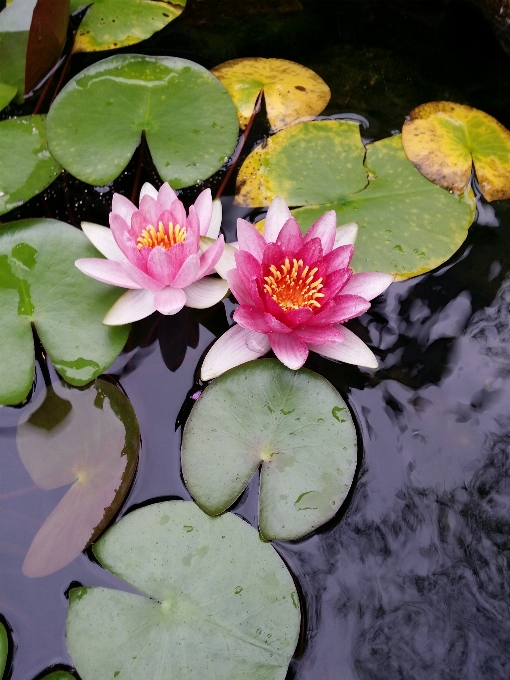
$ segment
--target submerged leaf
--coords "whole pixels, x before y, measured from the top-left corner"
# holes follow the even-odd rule
[[[236,105],[241,129],[245,129],[253,113],[258,94],[263,91],[268,119],[273,130],[280,130],[304,118],[317,116],[326,107],[331,95],[328,85],[312,70],[294,62],[282,59],[254,57],[230,60],[212,69],[212,73],[217,76],[227,89]]]
[[[137,465],[139,445],[139,428],[135,413],[128,399],[121,390],[105,380],[96,379],[91,387],[85,390],[64,388],[58,383],[48,388],[43,402],[34,404],[36,410],[19,424],[17,431],[17,446],[22,462],[36,485],[45,490],[73,484],[42,525],[32,542],[23,564],[23,573],[30,577],[46,576],[67,565],[97,538],[111,520],[121,505],[132,481]]]
[[[47,146],[45,126],[46,116],[42,115],[36,115],[5,120],[0,122],[0,215],[14,209],[45,189],[60,173],[61,167],[50,154]]]
[[[186,0],[71,0],[71,11],[73,12],[90,4],[90,6],[76,34],[73,52],[87,52],[114,49],[131,45],[146,39],[164,27],[181,14],[186,4]]]
[[[329,120],[297,124],[271,137],[264,143],[256,147],[244,162],[237,177],[236,204],[250,207],[269,205],[275,196],[281,196],[289,206],[330,202],[343,195],[362,190],[367,185],[367,176],[363,163],[365,152],[359,133],[359,124],[347,121]]]
[[[0,620],[0,680],[2,680],[5,669],[8,656],[9,648],[9,642],[8,638],[7,631],[4,624]]]
[[[84,276],[74,265],[75,259],[99,255],[82,232],[64,223],[47,219],[21,220],[1,227],[0,236],[0,360],[3,370],[0,386],[0,404],[16,404],[23,400],[30,391],[34,375],[34,348],[32,323],[58,372],[69,382],[75,385],[84,385],[104,371],[116,358],[124,346],[130,326],[107,327],[102,324],[102,319],[107,311],[119,297],[122,291]]]
[[[228,371],[208,386],[194,406],[184,429],[182,445],[182,467],[184,479],[188,489],[198,504],[209,514],[216,515],[225,511],[242,493],[256,470],[260,467],[259,525],[262,536],[269,540],[291,540],[304,536],[320,526],[336,514],[345,498],[352,482],[357,462],[357,448],[355,428],[346,404],[330,383],[319,375],[305,369],[293,371],[274,360],[257,360]]]
[[[237,140],[238,128],[235,108],[224,86],[203,67],[184,59],[124,54],[114,56],[99,62],[82,71],[66,85],[53,104],[48,115],[47,127],[50,150],[63,166],[82,181],[102,186],[118,176],[130,161],[144,131],[152,158],[161,177],[175,188],[187,186],[209,177],[222,166],[233,150]]]
[[[188,680],[284,680],[298,637],[300,621],[299,602],[292,578],[281,559],[271,545],[261,542],[257,532],[244,521],[232,514],[210,519],[192,502],[168,501],[139,509],[125,516],[106,533],[94,547],[94,554],[104,566],[140,592],[142,596],[105,588],[78,588],[71,590],[66,637],[71,656],[82,680],[117,677],[127,680],[146,678],[176,678]]]
[[[402,140],[405,151],[408,157],[421,173],[431,181],[458,194],[466,190],[470,177],[473,162],[482,193],[488,201],[499,200],[510,198],[510,132],[491,116],[471,107],[450,102],[440,101],[420,105],[411,112],[403,127]]]

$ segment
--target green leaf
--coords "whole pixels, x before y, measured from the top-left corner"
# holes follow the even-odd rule
[[[269,540],[292,540],[306,535],[331,518],[339,509],[349,490],[356,467],[357,449],[355,428],[346,404],[330,383],[319,375],[304,369],[293,371],[274,360],[258,360],[228,371],[209,385],[194,406],[184,429],[182,445],[182,467],[184,479],[188,489],[198,504],[209,514],[216,515],[227,509],[240,495],[257,469],[261,467],[259,511],[259,525],[262,536]]]
[[[400,136],[396,135],[367,146],[366,164],[372,174],[368,187],[359,193],[342,196],[332,203],[301,208],[292,211],[304,233],[314,221],[326,211],[335,209],[339,225],[355,220],[360,225],[351,267],[356,271],[376,271],[390,273],[398,280],[409,278],[433,269],[449,259],[458,249],[466,238],[468,229],[474,218],[475,204],[471,190],[459,197],[452,195],[424,178],[407,159],[402,148]]]
[[[34,538],[23,563],[22,571],[25,576],[36,577],[46,576],[66,566],[100,535],[119,509],[131,484],[137,466],[140,434],[136,415],[127,397],[119,388],[104,380],[96,379],[88,389],[65,388],[58,383],[47,389],[44,399],[35,402],[18,426],[16,441],[20,457],[33,482],[41,489],[48,490],[73,484],[44,522]]]
[[[69,651],[82,680],[113,678],[136,680],[143,678],[177,678],[184,680],[284,680],[289,662],[296,646],[300,623],[299,603],[293,581],[283,562],[271,545],[262,542],[254,529],[233,514],[211,519],[192,502],[168,501],[139,509],[125,516],[104,535],[94,547],[94,553],[102,565],[146,596],[102,588],[78,588],[71,590],[66,634]]]
[[[47,146],[45,127],[46,115],[35,115],[0,121],[0,157],[2,161],[0,165],[0,214],[6,213],[22,204],[46,188],[56,177],[61,172],[61,167],[52,157]]]
[[[65,380],[75,385],[84,385],[104,371],[116,358],[125,344],[130,326],[106,327],[101,322],[106,312],[123,292],[117,288],[103,284],[83,275],[74,265],[76,259],[84,257],[97,257],[98,253],[81,231],[61,222],[47,219],[32,219],[4,225],[0,231],[0,343],[0,363],[3,368],[0,395],[0,404],[17,404],[26,397],[31,387],[34,374],[34,351],[32,329],[33,324],[56,369]]]
[[[367,175],[363,163],[365,152],[359,133],[359,124],[347,121],[330,120],[296,124],[271,137],[253,151],[243,163],[237,179],[236,204],[247,206],[267,206],[275,196],[280,196],[291,206],[330,202],[342,195],[353,193],[364,188],[367,183]]]
[[[181,14],[186,4],[186,0],[138,0],[91,0],[71,0],[71,11],[73,12],[87,5],[91,5],[80,25],[76,35],[73,52],[85,52],[114,49],[134,44],[149,37],[164,27]]]
[[[8,656],[9,648],[9,642],[8,638],[7,631],[4,624],[0,620],[0,680],[2,680],[5,669]]]
[[[12,100],[16,94],[17,90],[16,85],[11,85],[0,83],[0,110],[6,107]]]
[[[104,185],[119,175],[126,166],[139,143],[143,131],[160,177],[176,188],[185,187],[207,178],[222,166],[231,153],[237,140],[238,126],[235,107],[225,88],[209,71],[190,61],[168,57],[149,57],[125,54],[114,56],[99,62],[81,72],[66,85],[53,104],[48,115],[47,130],[50,150],[57,160],[76,177],[91,184]]]
[[[18,103],[23,100],[25,80],[25,67],[26,53],[32,17],[37,0],[15,0],[0,12],[0,83],[5,86],[14,87]]]
[[[60,671],[55,671],[43,677],[42,680],[75,680],[75,677],[69,673],[65,671],[59,670]]]

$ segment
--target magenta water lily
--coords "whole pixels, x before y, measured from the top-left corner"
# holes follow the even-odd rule
[[[230,288],[240,304],[234,314],[235,325],[217,341],[206,356],[202,369],[202,379],[209,380],[235,366],[263,355],[272,349],[279,360],[292,370],[303,366],[310,350],[332,359],[374,368],[378,365],[374,354],[356,335],[344,327],[343,323],[366,312],[372,299],[383,292],[393,280],[389,274],[373,272],[355,274],[350,268],[357,228],[354,223],[337,228],[335,211],[329,211],[316,221],[304,236],[284,201],[277,196],[268,209],[263,236],[250,222],[238,220],[239,251],[235,253],[236,268],[226,273]]]
[[[219,262],[224,250],[224,239],[219,233],[221,222],[221,203],[213,200],[209,188],[203,191],[186,214],[184,206],[168,183],[164,183],[158,191],[147,182],[141,189],[139,208],[121,194],[114,194],[110,216],[110,228],[88,223],[81,225],[90,242],[108,259],[84,258],[76,261],[76,266],[84,273],[100,281],[128,289],[105,315],[103,322],[108,325],[121,325],[144,318],[156,311],[169,315],[177,313],[182,307],[207,308],[219,302],[227,293],[228,285],[224,279],[210,276]],[[213,241],[206,249],[199,243],[202,236]]]

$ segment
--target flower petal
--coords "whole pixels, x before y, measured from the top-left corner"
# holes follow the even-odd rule
[[[109,221],[112,234],[117,245],[126,258],[134,265],[144,270],[145,264],[143,256],[138,249],[128,224],[122,216],[114,212],[110,212]],[[137,211],[134,215],[138,215]]]
[[[151,184],[147,182],[145,183],[144,183],[140,191],[139,199],[139,203],[146,194],[150,196],[156,200],[158,199],[158,192],[156,188]]]
[[[308,355],[308,348],[305,343],[295,338],[291,335],[278,333],[271,333],[269,340],[272,348],[277,358],[285,365],[292,370],[296,370],[302,367],[306,360]]]
[[[175,314],[183,308],[186,302],[186,294],[181,288],[166,287],[155,292],[154,299],[154,304],[156,309],[164,315],[171,315]]]
[[[238,307],[234,312],[233,317],[234,321],[244,328],[266,334],[270,331],[264,317],[267,316],[261,312],[256,306],[243,304]]]
[[[200,261],[198,254],[192,254],[183,263],[177,274],[172,282],[172,286],[178,288],[184,288],[188,286],[199,278]]]
[[[183,246],[179,244],[180,247],[175,246],[168,251],[164,248],[160,246],[154,247],[150,252],[147,261],[147,268],[149,276],[157,281],[161,284],[160,288],[171,285],[181,266],[183,261],[182,254]]]
[[[107,227],[88,222],[82,222],[81,227],[83,232],[98,251],[108,259],[114,261],[125,261],[126,258],[116,243],[112,231]]]
[[[205,277],[188,285],[184,290],[186,297],[186,306],[191,308],[202,309],[210,307],[222,300],[228,294],[228,284],[226,280],[210,277]]]
[[[235,268],[228,271],[226,277],[231,291],[239,303],[242,304],[253,305],[254,301],[250,295],[241,277],[238,269]]]
[[[264,238],[256,228],[249,222],[241,218],[237,219],[237,235],[239,248],[250,252],[260,263],[262,261],[264,250],[266,246],[266,242]]]
[[[147,223],[153,226],[157,231],[159,216],[163,211],[157,200],[147,193],[140,200],[139,207],[139,211],[145,219]]]
[[[345,336],[343,342],[336,345],[315,344],[309,343],[309,349],[326,357],[334,360],[365,367],[377,369],[378,365],[377,359],[373,353],[361,339],[348,329],[342,326],[337,326],[338,329],[342,331]]]
[[[323,292],[325,296],[321,303],[323,304],[338,295],[340,291],[344,294],[344,288],[352,276],[353,274],[351,268],[346,268],[344,269],[339,269],[328,274],[326,281],[326,287],[320,292]]]
[[[292,329],[290,328],[284,323],[280,321],[271,314],[266,312],[264,315],[264,318],[270,331],[283,334],[287,334],[292,332]]]
[[[219,260],[215,266],[215,270],[222,278],[226,279],[228,271],[235,268],[236,265],[235,260],[235,255],[236,249],[230,244],[224,244],[224,249],[222,254]]]
[[[276,242],[279,233],[285,223],[291,216],[290,210],[282,197],[277,196],[272,201],[268,209],[265,221],[264,232],[264,237],[267,242]]]
[[[356,239],[358,231],[358,225],[355,221],[339,226],[336,229],[335,241],[333,247],[336,248],[342,245],[353,245]]]
[[[216,239],[219,235],[222,219],[222,205],[220,199],[216,199],[212,201],[212,214],[208,230],[207,231],[206,236],[210,238]]]
[[[333,209],[323,215],[309,228],[304,237],[305,243],[314,238],[318,238],[321,240],[323,253],[325,255],[333,249],[336,233],[336,213]]]
[[[129,290],[119,298],[106,314],[103,320],[103,324],[108,325],[122,325],[133,322],[148,316],[155,311],[154,300],[154,291],[144,290]]]
[[[173,202],[178,199],[176,192],[173,190],[167,182],[164,182],[161,186],[158,192],[157,197],[158,202],[162,210],[169,210]]]
[[[294,337],[308,344],[313,343],[315,344],[334,345],[342,342],[344,338],[343,332],[336,327],[314,327],[305,327],[293,329],[293,337]]]
[[[137,289],[143,288],[131,279],[121,262],[101,259],[99,258],[83,258],[76,260],[75,265],[79,270],[88,276],[104,283],[124,288]]]
[[[131,218],[134,212],[136,212],[138,209],[132,202],[121,194],[115,193],[112,200],[112,213],[117,214],[129,225],[131,224]]]
[[[290,253],[295,253],[300,250],[304,243],[304,240],[299,226],[296,220],[292,217],[288,220],[287,220],[278,235],[277,242],[284,250]]]
[[[345,245],[334,249],[325,256],[323,261],[326,268],[327,273],[329,273],[339,269],[344,269],[348,267],[352,259],[354,251],[354,246],[350,245]]]
[[[372,300],[379,295],[384,292],[393,281],[393,277],[388,274],[376,272],[361,272],[363,273],[354,274],[348,282],[342,292],[363,297],[368,300]]]
[[[211,220],[213,207],[212,204],[212,197],[211,190],[208,188],[202,191],[193,204],[199,219],[200,229],[200,235],[203,236],[207,235]]]
[[[370,302],[361,297],[352,295],[346,295],[340,294],[337,298],[324,306],[323,311],[315,315],[308,324],[316,326],[325,325],[330,325],[343,322],[361,315],[367,311],[370,306]]]
[[[201,370],[201,380],[211,380],[229,369],[262,356],[270,350],[270,344],[266,335],[245,329],[236,324],[232,327],[215,342],[205,357]]]
[[[158,290],[164,287],[164,284],[153,278],[129,262],[124,262],[123,265],[124,269],[131,279],[141,287],[150,290]]]
[[[200,264],[198,274],[196,278],[201,278],[213,272],[215,267],[220,259],[224,249],[224,238],[222,234],[219,238],[213,241],[212,245],[207,248],[199,258]]]

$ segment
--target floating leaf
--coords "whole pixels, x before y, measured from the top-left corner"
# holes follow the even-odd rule
[[[27,94],[35,87],[57,62],[61,54],[66,41],[69,15],[69,0],[38,0],[34,10],[30,28],[26,53],[26,60],[24,85]]]
[[[55,100],[48,115],[47,127],[50,150],[63,166],[81,180],[97,185],[104,185],[118,176],[128,163],[144,132],[156,167],[161,177],[175,188],[187,186],[207,178],[220,168],[231,153],[237,141],[238,127],[235,108],[224,86],[205,68],[184,59],[123,54],[110,57],[87,68],[70,81]]]
[[[73,12],[87,5],[91,5],[82,21],[75,38],[73,52],[87,52],[114,49],[134,44],[149,37],[164,27],[181,14],[186,4],[186,0],[129,0],[71,0],[71,11]]]
[[[407,159],[402,148],[400,134],[367,146],[366,166],[370,169],[371,177],[367,188],[355,194],[339,195],[336,202],[306,207],[291,211],[305,233],[314,221],[327,211],[335,209],[339,224],[355,221],[360,225],[351,267],[356,271],[378,271],[392,274],[398,280],[406,279],[436,268],[454,254],[466,238],[468,229],[474,218],[475,206],[472,191],[460,197],[452,195],[425,179]]]
[[[3,623],[0,620],[0,680],[2,680],[5,669],[8,656],[9,648],[9,642],[8,638],[7,631]]]
[[[61,167],[50,154],[47,145],[45,127],[46,115],[36,115],[0,121],[0,214],[6,213],[20,205],[46,188],[57,176],[61,172]]]
[[[119,354],[127,338],[130,326],[108,327],[102,324],[102,317],[124,291],[117,288],[103,284],[83,275],[74,265],[76,259],[84,257],[97,257],[98,253],[81,231],[61,222],[47,219],[32,219],[4,225],[0,231],[0,362],[2,366],[2,380],[0,384],[0,404],[17,404],[26,397],[32,385],[34,370],[33,324],[46,350],[59,373],[69,382],[75,385],[82,385],[92,380],[106,369]]]
[[[6,107],[12,100],[16,94],[17,90],[16,86],[12,85],[4,84],[0,83],[0,110]]]
[[[99,536],[118,510],[131,484],[137,464],[140,433],[135,413],[128,399],[121,390],[105,380],[96,379],[90,388],[83,390],[64,388],[58,384],[48,388],[45,401],[34,404],[36,410],[20,423],[17,430],[17,446],[22,462],[36,485],[45,490],[73,484],[42,525],[32,542],[24,561],[22,571],[28,577],[39,577],[48,575],[67,565]],[[55,409],[56,399],[60,399],[60,408]],[[55,418],[56,409],[60,416]]]
[[[306,535],[331,518],[339,509],[349,490],[356,467],[357,449],[355,428],[345,402],[328,381],[316,374],[304,369],[293,371],[274,360],[258,360],[228,371],[209,385],[194,406],[184,429],[182,445],[182,469],[186,485],[197,503],[212,516],[222,513],[238,498],[257,469],[261,467],[259,511],[259,527],[264,539],[291,540]]]
[[[293,581],[283,562],[271,545],[261,542],[255,529],[233,514],[211,519],[192,502],[168,501],[139,509],[125,516],[107,532],[93,548],[95,555],[104,566],[147,597],[105,588],[78,588],[71,590],[67,627],[67,641],[70,654],[82,680],[117,677],[127,680],[146,678],[177,678],[184,680],[283,680],[297,641],[300,622],[299,604]]]
[[[30,27],[34,10],[37,0],[16,0],[0,12],[0,85],[14,87],[14,95],[3,105],[7,105],[16,94],[18,102],[22,101],[24,92],[26,53]],[[4,90],[4,101],[8,94],[9,90]]]
[[[237,180],[236,204],[246,206],[259,206],[268,205],[276,195],[280,196],[291,206],[332,201],[340,195],[353,193],[364,188],[367,183],[367,176],[363,164],[365,150],[362,144],[357,123],[346,121],[333,120],[297,124],[271,137],[252,152],[242,165]]]
[[[263,91],[268,119],[273,130],[285,128],[303,118],[316,116],[323,111],[329,101],[331,94],[329,87],[315,72],[297,63],[282,59],[256,57],[230,60],[216,67],[212,71],[226,87],[236,105],[241,129],[245,129],[253,113],[257,98],[261,90]]]
[[[482,193],[488,201],[499,200],[510,198],[510,132],[491,116],[471,107],[450,102],[440,101],[420,105],[411,112],[403,127],[402,140],[405,151],[408,157],[421,173],[431,181],[458,194],[462,193],[468,186],[473,162]]]
[[[75,677],[65,671],[59,670],[50,673],[50,674],[44,676],[41,680],[75,680]]]

